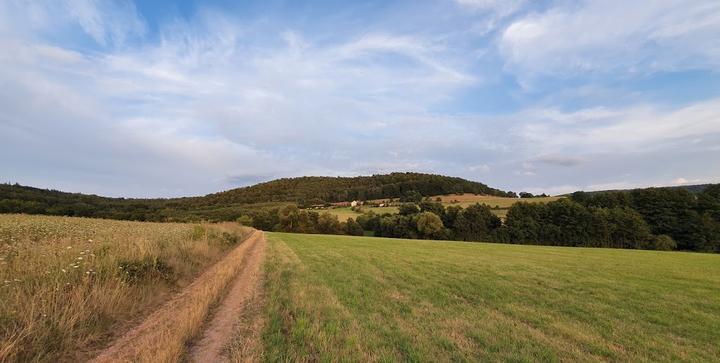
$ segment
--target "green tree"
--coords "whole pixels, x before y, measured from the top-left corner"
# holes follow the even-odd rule
[[[419,213],[420,211],[416,204],[412,203],[403,203],[399,208],[399,214],[405,216],[413,215]]]
[[[237,223],[238,223],[244,226],[253,226],[254,222],[253,218],[248,215],[242,215],[237,219]]]
[[[461,211],[458,215],[454,225],[454,238],[459,240],[472,241],[481,241],[490,239],[491,236],[495,229],[499,228],[502,224],[501,220],[491,212],[490,208],[485,205],[474,204]]]
[[[336,215],[331,214],[327,212],[322,212],[319,216],[317,223],[316,229],[318,233],[329,234],[338,234],[342,233],[341,226],[339,221]]]
[[[358,222],[351,218],[348,218],[345,225],[345,233],[349,235],[360,236],[361,236],[365,233],[363,228]]]
[[[420,235],[425,238],[443,238],[445,229],[441,218],[437,215],[431,212],[423,212],[417,215],[416,224],[417,229]]]

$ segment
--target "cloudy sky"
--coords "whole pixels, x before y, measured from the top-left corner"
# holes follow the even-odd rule
[[[42,1],[2,0],[0,10],[0,181],[112,196],[153,197],[199,195],[285,176],[316,175],[363,175],[396,171],[418,171],[460,176],[506,190],[557,193],[579,190],[720,182],[720,2],[715,0],[581,1],[477,0],[397,1],[138,1],[74,0]]]

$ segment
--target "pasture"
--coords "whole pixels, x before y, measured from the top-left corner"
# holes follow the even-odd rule
[[[337,208],[330,208],[326,210],[322,210],[317,212],[327,212],[334,215],[338,217],[339,221],[345,221],[349,218],[353,218],[353,219],[362,214],[352,210],[350,207],[341,207]],[[366,212],[372,211],[377,214],[383,214],[385,213],[394,214],[398,213],[398,207],[365,207],[362,209]]]
[[[341,357],[348,361],[643,361],[718,361],[720,352],[720,256],[710,254],[430,241],[318,235],[270,233],[266,265],[266,325],[263,335],[265,359],[271,361],[329,361]]]
[[[506,217],[509,208],[514,204],[518,202],[537,203],[545,203],[557,200],[563,197],[540,197],[523,199],[492,196],[488,195],[477,195],[469,193],[463,194],[456,194],[432,196],[429,200],[436,201],[439,197],[441,202],[445,207],[454,206],[459,206],[465,208],[476,203],[485,204],[493,208],[492,213],[503,219]],[[344,221],[350,218],[354,219],[361,214],[352,210],[350,207],[329,208],[326,211],[338,217],[339,221]],[[371,211],[377,214],[382,214],[387,213],[394,214],[398,213],[398,207],[364,207],[364,212]],[[373,202],[386,202],[386,200],[374,200]]]

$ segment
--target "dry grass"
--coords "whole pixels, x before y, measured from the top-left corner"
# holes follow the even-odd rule
[[[37,361],[85,359],[95,349],[109,341],[169,296],[174,291],[187,285],[202,270],[216,261],[249,231],[234,224],[205,225],[144,223],[78,218],[16,215],[0,215],[0,357],[0,361]]]
[[[438,197],[445,206],[454,205],[465,207],[476,203],[485,204],[491,207],[505,209],[509,208],[514,204],[518,202],[544,203],[557,200],[563,197],[542,197],[522,199],[501,197],[485,195],[477,195],[469,193],[463,194],[455,194],[435,196],[430,197],[434,202]]]
[[[254,246],[263,237],[261,232],[257,232],[236,248],[220,261],[212,266],[189,286],[157,310],[141,324],[117,341],[97,358],[94,362],[115,362],[119,361],[136,362],[178,362],[182,357],[187,343],[190,339],[198,334],[207,316],[211,306],[222,296],[228,283],[235,277],[243,266],[243,262],[248,250]]]

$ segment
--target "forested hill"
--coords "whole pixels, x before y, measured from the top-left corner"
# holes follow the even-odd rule
[[[286,178],[199,197],[164,199],[138,199],[112,198],[42,189],[18,185],[0,184],[0,213],[21,213],[80,216],[119,219],[160,221],[217,220],[233,220],[251,208],[262,207],[263,204],[280,203],[317,204],[361,199],[400,198],[415,192],[425,196],[463,192],[505,196],[510,194],[480,183],[454,177],[415,173],[391,173],[393,174],[355,177],[312,177]]]
[[[389,198],[401,198],[412,192],[417,192],[424,196],[429,196],[456,193],[466,193],[483,194],[497,196],[511,196],[508,192],[492,188],[482,183],[467,180],[460,178],[429,174],[413,173],[393,173],[392,174],[352,177],[314,177],[284,178],[248,187],[235,189],[206,196],[209,200],[220,203],[239,203],[243,204],[252,203],[289,201],[304,204],[317,204],[357,200],[367,200]]]

